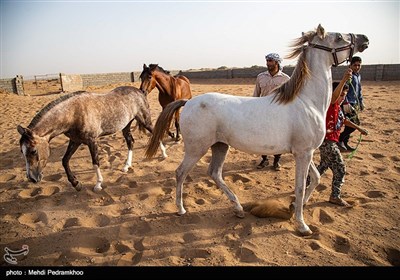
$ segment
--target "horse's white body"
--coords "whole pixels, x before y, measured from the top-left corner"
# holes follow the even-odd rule
[[[296,206],[301,206],[307,202],[319,179],[319,175],[314,165],[311,161],[315,150],[321,145],[325,135],[325,117],[331,95],[322,93],[331,92],[331,72],[330,67],[324,67],[316,62],[317,73],[324,73],[328,79],[311,78],[302,91],[298,98],[286,105],[280,105],[272,101],[273,96],[257,97],[241,97],[218,93],[208,93],[198,96],[187,102],[182,111],[180,123],[185,147],[185,158],[177,170],[177,203],[180,215],[185,213],[182,198],[182,191],[184,178],[194,165],[208,150],[214,143],[223,143],[250,154],[272,154],[293,153],[296,164],[295,190],[296,200]],[[237,198],[225,183],[219,170],[224,162],[218,162],[215,169],[209,168],[209,174],[235,205],[235,212],[238,216],[242,216],[242,206]],[[295,212],[298,229],[302,233],[309,233],[310,230],[303,220],[303,207],[296,207]],[[312,166],[310,174],[313,179],[314,186],[304,195],[306,179],[310,164]],[[220,153],[224,160],[227,151]],[[321,94],[313,94],[317,88]],[[219,153],[213,150],[213,156]]]
[[[309,107],[304,107],[306,94],[296,99],[291,103],[283,106],[272,101],[272,95],[258,98],[252,97],[241,97],[218,93],[206,93],[196,97],[193,101],[187,102],[182,112],[181,128],[184,135],[185,152],[189,149],[198,149],[202,147],[208,148],[216,142],[226,143],[239,150],[252,154],[296,153],[305,150],[315,149],[322,143],[325,133],[325,113],[330,100],[328,95],[319,95]],[[328,92],[330,83],[320,81],[320,87]],[[207,125],[199,125],[200,122]],[[195,124],[196,130],[192,130]]]
[[[231,191],[222,178],[222,168],[229,146],[248,153],[257,154],[273,154],[290,153],[294,155],[296,165],[295,186],[295,210],[296,228],[301,234],[308,235],[312,233],[303,218],[303,206],[308,200],[313,190],[319,182],[319,174],[315,166],[312,162],[313,153],[322,144],[325,134],[325,117],[331,98],[332,87],[331,68],[332,64],[344,61],[355,52],[364,50],[368,45],[368,38],[363,35],[332,33],[326,33],[322,27],[318,25],[317,32],[310,32],[300,39],[299,53],[306,52],[303,57],[309,71],[309,77],[304,79],[297,96],[287,102],[277,102],[275,94],[263,97],[241,97],[218,93],[208,93],[200,95],[187,101],[181,113],[180,125],[185,147],[184,159],[176,171],[177,185],[176,201],[179,214],[183,214],[187,211],[183,207],[182,194],[183,183],[188,173],[211,146],[212,152],[212,157],[208,173],[234,204],[236,216],[244,217],[243,209],[236,195]],[[306,177],[310,170],[311,183],[306,192]],[[308,46],[300,46],[308,42]],[[158,120],[154,130],[158,127]]]

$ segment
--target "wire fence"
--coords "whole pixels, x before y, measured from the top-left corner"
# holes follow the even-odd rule
[[[25,90],[31,91],[42,92],[50,91],[53,92],[61,91],[62,89],[61,84],[60,75],[61,74],[58,73],[54,74],[47,74],[30,76],[24,77],[24,82]]]
[[[56,74],[46,74],[30,76],[25,76],[24,78],[25,82],[26,80],[31,81],[38,81],[45,80],[50,81],[54,80],[59,79],[60,74],[58,73],[54,73]]]

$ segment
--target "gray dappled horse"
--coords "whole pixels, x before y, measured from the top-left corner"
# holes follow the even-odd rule
[[[94,169],[97,176],[97,182],[93,191],[100,191],[103,179],[99,167],[99,162],[97,138],[101,136],[109,135],[121,130],[128,146],[128,156],[123,171],[127,173],[132,161],[134,140],[130,131],[132,121],[136,120],[141,130],[145,129],[152,133],[153,129],[148,101],[143,92],[136,88],[127,86],[114,88],[110,93],[100,94],[85,92],[75,92],[56,99],[44,107],[32,120],[26,129],[19,124],[17,130],[21,134],[20,147],[26,162],[26,174],[29,180],[36,183],[41,181],[44,168],[50,154],[49,142],[56,136],[63,134],[70,139],[68,147],[62,161],[69,181],[76,190],[80,190],[82,186],[70,169],[69,160],[81,144],[88,145]],[[160,146],[165,156],[165,148]]]

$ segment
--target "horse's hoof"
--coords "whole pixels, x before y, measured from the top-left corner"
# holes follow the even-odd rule
[[[102,187],[98,185],[96,185],[93,190],[93,191],[97,193],[101,191],[102,189]]]
[[[244,218],[245,216],[244,212],[245,211],[241,210],[240,211],[235,209],[234,212],[235,216],[237,216],[239,218]]]
[[[313,234],[313,233],[309,227],[305,224],[297,228],[297,232],[302,236],[309,236]]]
[[[298,231],[301,236],[310,236],[314,233],[309,229],[308,230],[301,232],[303,231]]]
[[[124,166],[122,170],[124,173],[128,172],[128,171],[130,167],[131,166],[125,165],[127,166]]]
[[[186,210],[184,209],[182,209],[178,211],[177,214],[181,216],[185,214],[186,212]]]
[[[81,191],[82,187],[82,185],[79,181],[74,187],[77,191]]]

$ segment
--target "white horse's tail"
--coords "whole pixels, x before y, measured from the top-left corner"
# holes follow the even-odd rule
[[[294,213],[294,207],[290,206],[290,207],[285,206],[282,202],[276,200],[268,199],[257,201],[255,202],[251,202],[243,204],[244,211],[249,212],[253,215],[260,218],[265,218],[270,217],[283,219],[290,220]]]
[[[188,99],[181,99],[168,104],[163,110],[159,116],[156,122],[153,132],[152,136],[149,141],[145,154],[146,158],[150,158],[154,156],[158,148],[161,141],[168,130],[171,124],[171,122],[175,112],[181,107],[185,105]]]

